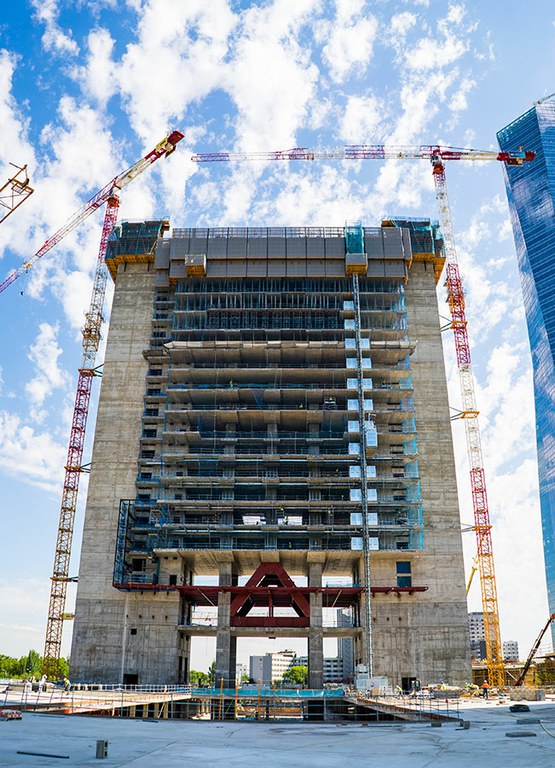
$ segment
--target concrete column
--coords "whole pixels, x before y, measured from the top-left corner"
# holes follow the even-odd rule
[[[215,684],[218,688],[223,677],[225,687],[231,687],[235,681],[236,647],[236,637],[231,638],[230,625],[230,615],[231,593],[221,592],[218,598],[218,617],[216,647],[216,679]],[[230,559],[220,564],[219,586],[231,586],[236,583],[237,578],[232,559],[231,553]]]
[[[308,655],[309,677],[308,682],[310,688],[322,688],[324,683],[323,674],[323,626],[322,593],[310,593],[310,625],[308,641]],[[309,559],[308,566],[308,587],[322,587],[322,561]]]

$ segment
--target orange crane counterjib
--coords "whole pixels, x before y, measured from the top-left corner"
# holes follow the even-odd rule
[[[535,158],[535,152],[522,150],[511,152],[501,152],[435,145],[405,146],[370,145],[347,145],[336,147],[299,147],[290,149],[265,152],[234,152],[198,153],[191,156],[192,161],[198,163],[210,162],[298,160],[337,159],[343,160],[386,159],[423,159],[447,161],[456,160],[485,161],[497,160],[510,165],[520,165]]]
[[[32,257],[13,272],[0,285],[0,294],[22,274],[26,272],[42,257],[97,209],[107,201],[114,189],[121,190],[125,187],[144,170],[159,158],[168,156],[175,150],[177,143],[185,136],[179,131],[175,130],[158,143],[150,152],[129,168],[112,179],[100,190],[95,193],[79,210],[75,212],[61,228],[45,241],[41,247]]]

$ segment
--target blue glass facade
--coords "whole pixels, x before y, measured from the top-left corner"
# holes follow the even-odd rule
[[[537,448],[542,524],[548,595],[550,613],[555,612],[555,213],[554,209],[555,187],[555,101],[549,101],[534,107],[498,133],[497,137],[502,150],[514,150],[521,146],[536,151],[536,160],[519,167],[505,167],[505,179],[516,246],[533,363]],[[555,628],[552,627],[552,636],[555,645]]]

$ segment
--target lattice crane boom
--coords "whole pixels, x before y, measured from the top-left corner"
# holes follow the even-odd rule
[[[515,152],[500,152],[436,145],[402,146],[372,145],[346,145],[335,147],[303,147],[267,152],[237,152],[197,153],[192,156],[192,161],[199,163],[209,162],[303,160],[332,159],[346,160],[426,159],[485,161],[497,160],[512,165],[518,165],[534,159],[535,153],[522,150]]]
[[[161,157],[166,157],[174,151],[178,142],[183,138],[183,134],[175,130],[164,139],[150,152],[129,168],[115,177],[99,190],[79,209],[69,218],[63,226],[47,239],[38,251],[27,261],[9,275],[0,285],[0,294],[21,275],[27,272],[41,258],[47,253],[68,234],[77,227],[96,210],[106,202],[114,190],[122,190],[141,173],[154,162]]]
[[[350,145],[338,147],[295,148],[282,151],[244,153],[238,152],[203,153],[193,155],[191,159],[198,163],[211,162],[337,159],[341,160],[392,159],[427,159],[432,163],[436,197],[446,251],[446,280],[452,327],[454,334],[463,408],[461,413],[465,426],[476,536],[478,567],[480,575],[489,684],[499,687],[505,683],[505,679],[490,521],[473,376],[465,310],[464,290],[459,270],[446,184],[444,161],[498,161],[515,166],[534,160],[536,153],[521,149],[514,152],[496,152],[436,145],[405,146],[367,145]]]
[[[95,360],[101,337],[102,316],[107,276],[105,262],[108,238],[116,223],[119,209],[119,192],[155,161],[172,153],[183,136],[179,131],[174,131],[137,163],[114,179],[92,198],[76,215],[72,217],[63,229],[66,234],[103,203],[107,203],[96,266],[90,303],[82,333],[83,357],[79,373],[67,457],[52,577],[43,660],[43,670],[51,679],[58,676],[67,589],[76,508],[80,476],[83,470],[82,461],[92,382],[95,372]]]

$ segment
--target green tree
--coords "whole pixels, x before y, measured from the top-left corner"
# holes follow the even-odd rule
[[[216,664],[215,659],[210,666],[208,672],[209,679],[211,687],[215,687],[216,685]]]
[[[306,685],[308,681],[308,667],[304,665],[293,665],[287,670],[283,676],[283,682],[294,685]]]
[[[67,677],[69,680],[69,673],[70,669],[69,662],[69,657],[65,658],[61,657],[59,661],[59,679],[63,679]]]
[[[195,670],[191,670],[189,677],[191,686],[192,685],[195,687],[208,687],[210,683],[210,679],[209,674],[204,672]]]
[[[39,653],[35,650],[31,649],[26,657],[24,673],[25,671],[26,676],[34,676],[39,677],[42,672],[42,659]]]

